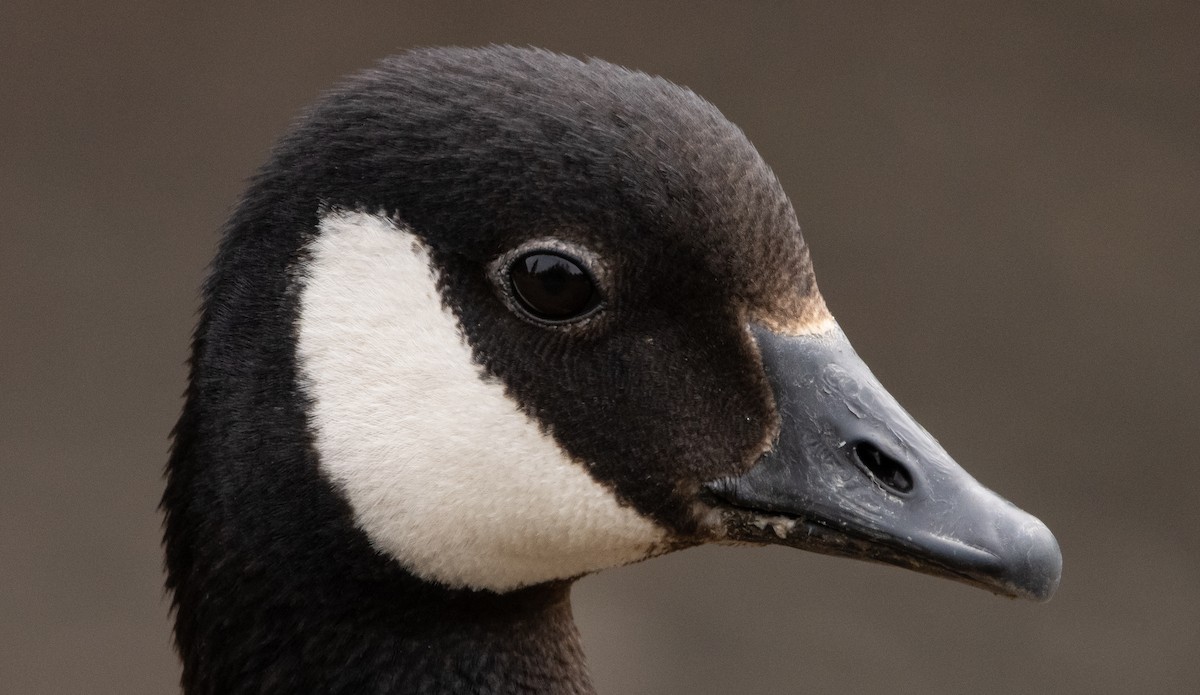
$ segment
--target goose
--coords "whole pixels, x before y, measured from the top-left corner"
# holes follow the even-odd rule
[[[1047,600],[1059,584],[1062,554],[1048,527],[972,479],[888,394],[854,351],[820,295],[794,210],[780,184],[743,133],[700,97],[659,77],[535,48],[419,49],[387,59],[330,90],[280,140],[231,215],[205,285],[182,414],[175,429],[162,502],[166,569],[183,690],[188,694],[592,693],[569,598],[572,583],[585,575],[704,543],[778,545],[896,565],[974,585],[1005,596]]]

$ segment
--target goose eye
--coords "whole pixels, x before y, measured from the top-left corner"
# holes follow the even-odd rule
[[[559,323],[577,320],[591,313],[599,304],[600,297],[591,274],[577,261],[555,252],[547,251],[533,251],[517,258],[509,268],[510,282],[518,305],[532,317],[543,322]]]

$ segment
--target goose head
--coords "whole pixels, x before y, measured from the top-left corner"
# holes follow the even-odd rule
[[[421,50],[390,59],[338,86],[299,120],[252,183],[230,222],[207,285],[184,414],[178,427],[166,494],[168,569],[181,621],[242,612],[295,594],[295,606],[393,595],[513,595],[701,543],[775,544],[893,564],[1016,597],[1047,599],[1058,585],[1062,559],[1045,525],[973,480],[893,399],[860,360],[826,307],[792,206],[779,182],[744,135],[704,99],[667,81],[595,60],[581,61],[535,49]],[[183,626],[181,649],[199,650],[201,630]]]

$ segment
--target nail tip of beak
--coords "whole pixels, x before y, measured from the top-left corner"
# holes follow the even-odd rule
[[[1045,524],[1035,519],[1036,524],[1031,524],[1027,532],[1029,536],[1023,561],[1017,580],[1011,584],[1016,596],[1040,603],[1048,602],[1056,593],[1061,583],[1063,560],[1061,550],[1056,538]]]

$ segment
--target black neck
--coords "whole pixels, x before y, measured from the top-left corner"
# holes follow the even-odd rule
[[[187,695],[227,693],[336,693],[374,695],[409,693],[592,693],[564,587],[540,588],[504,597],[458,594],[433,602],[426,595],[410,603],[396,596],[392,601],[350,608],[338,600],[331,605],[259,607],[232,619],[185,654],[184,684]]]
[[[283,589],[248,583],[216,600],[180,601],[177,606],[177,636],[184,663],[183,684],[186,695],[338,693],[364,695],[435,693],[592,693],[578,636],[571,615],[568,584],[542,585],[500,596],[489,592],[449,591],[409,577],[389,587],[386,594],[362,581],[347,581],[340,587],[325,585],[304,597],[295,584],[282,584]]]

